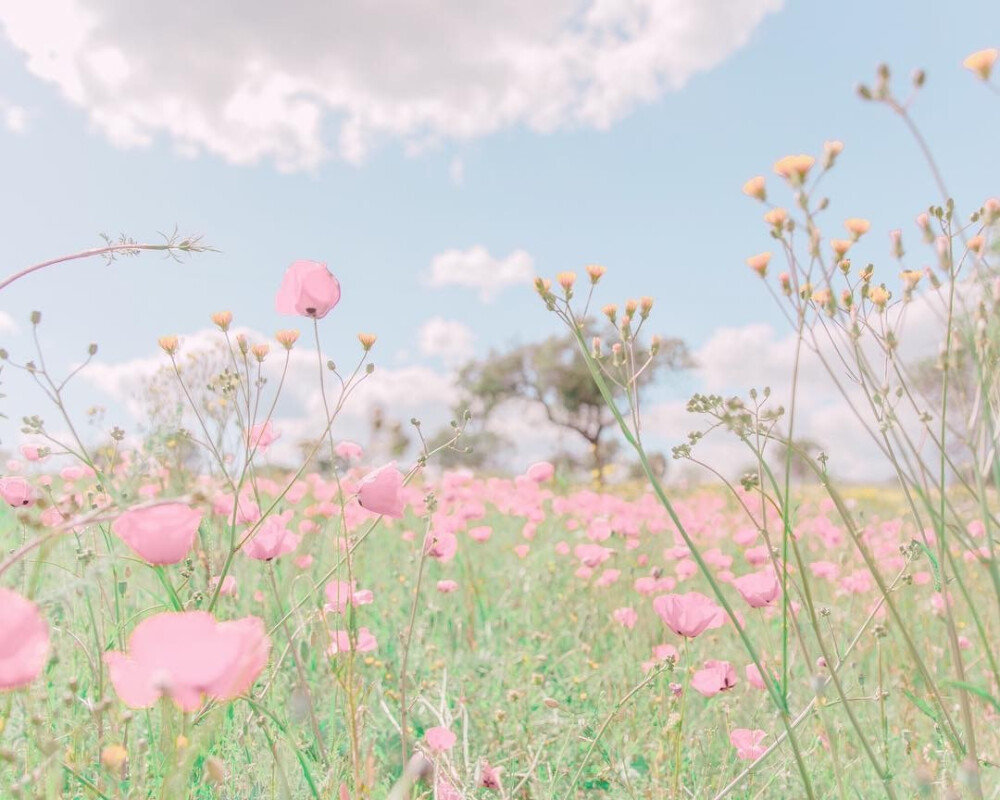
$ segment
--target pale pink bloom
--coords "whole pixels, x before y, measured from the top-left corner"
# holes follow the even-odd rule
[[[86,468],[79,466],[73,465],[63,468],[60,472],[60,476],[64,481],[73,482],[83,477],[86,473]]]
[[[486,759],[483,759],[480,766],[479,778],[477,782],[479,787],[490,789],[497,790],[502,792],[501,779],[502,768],[491,766]]]
[[[752,608],[761,608],[770,604],[780,595],[780,585],[773,569],[768,568],[758,572],[752,573],[736,578],[732,582],[743,598]]]
[[[271,420],[254,425],[250,430],[248,436],[248,447],[252,450],[256,447],[256,451],[262,454],[282,435],[280,433],[275,434]]]
[[[595,583],[595,586],[599,588],[605,588],[616,582],[620,576],[620,570],[614,569],[605,569]]]
[[[236,579],[233,575],[228,575],[223,579],[219,594],[222,596],[236,596],[238,588]],[[210,581],[210,588],[214,589],[219,583],[219,576],[213,576]]]
[[[24,458],[29,462],[33,462],[43,460],[38,447],[29,445],[21,445],[20,450]]]
[[[764,730],[757,729],[753,730],[738,728],[732,731],[730,735],[730,742],[737,750],[737,758],[744,760],[754,760],[760,757],[767,749],[761,743],[767,734]]]
[[[19,473],[22,471],[23,467],[22,463],[16,459],[8,459],[6,462],[6,468],[8,472],[13,473]]]
[[[719,627],[723,622],[719,621],[721,609],[714,601],[700,593],[691,591],[685,594],[672,594],[662,595],[654,599],[653,604],[654,609],[668,627],[679,635],[688,638],[693,638],[710,628]]]
[[[630,630],[634,628],[638,620],[638,614],[632,607],[623,607],[615,610],[612,614],[613,619],[625,628]]]
[[[751,663],[745,666],[745,675],[747,680],[750,685],[758,689],[762,690],[766,689],[766,684],[756,664]]]
[[[815,577],[831,581],[836,580],[839,573],[839,566],[833,562],[827,561],[816,561],[810,564],[810,569]]]
[[[737,682],[735,670],[730,663],[726,661],[709,660],[704,663],[704,668],[695,672],[691,679],[691,686],[705,697],[709,697],[732,688]]]
[[[33,492],[29,483],[23,477],[15,476],[0,477],[0,495],[10,506],[15,507],[29,506],[33,500]]]
[[[602,545],[594,544],[580,544],[575,547],[573,552],[586,568],[595,568],[601,565],[613,555],[615,551]]]
[[[350,441],[341,441],[335,446],[334,451],[338,457],[346,461],[350,461],[360,459],[363,453],[363,449],[360,444]]]
[[[692,577],[698,573],[698,567],[696,563],[693,559],[685,558],[677,562],[675,569],[675,573],[678,580],[683,581]]]
[[[530,551],[530,545],[526,544],[516,545],[513,549],[516,555],[521,559],[523,559],[527,557]]]
[[[859,569],[840,579],[840,587],[846,592],[856,594],[864,594],[872,591],[873,585],[873,580],[870,572],[866,569]]]
[[[248,557],[258,560],[270,561],[295,550],[301,539],[286,527],[287,522],[283,515],[273,515],[265,520],[254,535],[244,546],[243,551]]]
[[[178,563],[186,557],[194,545],[203,512],[191,508],[184,503],[170,502],[142,508],[131,509],[119,515],[110,528],[120,538],[141,558],[153,565],[165,565]]]
[[[973,645],[970,639],[963,635],[958,636],[958,642],[960,649],[964,650],[971,649]]]
[[[453,559],[457,551],[458,541],[456,536],[452,533],[446,531],[439,533],[432,533],[428,535],[425,546],[428,557],[436,559],[443,563]]]
[[[104,655],[111,681],[120,699],[131,708],[145,708],[153,706],[161,696],[168,696],[184,711],[194,711],[201,707],[204,697],[225,701],[232,700],[248,690],[267,663],[270,644],[263,621],[255,616],[221,623],[206,611],[160,613],[138,624],[130,636],[128,653],[109,652]]]
[[[559,541],[555,546],[555,550],[557,554],[562,555],[568,555],[571,551],[570,545],[564,541]]]
[[[402,518],[404,509],[403,488],[403,474],[395,467],[396,462],[392,462],[370,473],[361,479],[358,488],[358,500],[362,507],[374,513],[394,518]]]
[[[314,562],[314,557],[310,554],[306,554],[297,557],[292,561],[297,568],[304,570],[308,569]]]
[[[488,526],[477,526],[469,529],[468,532],[469,536],[474,540],[478,542],[485,542],[489,540],[492,535],[493,531],[492,527]]]
[[[47,663],[50,643],[47,623],[33,603],[19,594],[8,589],[0,588],[0,692],[25,687],[37,678]]]
[[[435,800],[466,800],[465,796],[455,787],[443,772],[440,772],[435,782],[434,792]]]
[[[526,475],[530,480],[536,483],[543,483],[552,479],[554,475],[554,466],[548,462],[537,462],[528,468]]]
[[[332,641],[327,653],[332,656],[352,650],[350,632],[346,630],[331,631]],[[374,651],[377,647],[377,640],[367,627],[360,627],[357,631],[356,645],[354,648],[355,652],[362,653]]]
[[[453,580],[441,580],[437,582],[437,589],[440,593],[445,594],[455,592],[459,588],[457,583]]]
[[[436,753],[442,753],[451,749],[454,745],[456,741],[457,736],[446,727],[436,726],[426,730],[424,734],[424,740],[430,750]]]
[[[766,545],[759,545],[759,546],[748,548],[744,553],[746,560],[753,566],[762,566],[770,561],[770,552]]]
[[[327,583],[324,591],[327,601],[325,608],[326,612],[342,614],[348,605],[357,606],[373,603],[373,592],[369,590],[357,590],[354,585],[345,581],[334,580]]]
[[[326,316],[339,302],[341,294],[339,282],[330,272],[324,263],[306,260],[300,260],[292,263],[287,269],[276,297],[276,309],[279,313],[297,315],[320,319]]]

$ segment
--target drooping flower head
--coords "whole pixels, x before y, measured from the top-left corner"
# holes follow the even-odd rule
[[[300,260],[292,263],[287,269],[276,297],[276,309],[279,313],[299,315],[317,319],[325,317],[339,302],[341,294],[340,284],[324,263],[306,260]]]

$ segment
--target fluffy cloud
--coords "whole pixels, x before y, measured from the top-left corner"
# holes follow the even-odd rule
[[[781,6],[781,0],[583,0],[448,0],[321,3],[309,0],[152,4],[115,0],[0,0],[0,23],[33,74],[57,86],[67,100],[86,110],[94,126],[120,147],[148,146],[158,134],[166,134],[182,153],[212,152],[238,165],[268,159],[287,170],[311,168],[333,155],[359,163],[376,140],[395,137],[415,150],[444,139],[466,140],[518,125],[542,132],[577,126],[606,128],[634,108],[681,87],[696,73],[713,68],[746,43],[761,19]]]
[[[448,365],[459,365],[469,360],[474,352],[474,333],[466,324],[453,320],[447,320],[441,317],[433,317],[421,326],[418,336],[421,353],[427,356],[440,358]]]
[[[28,131],[29,112],[23,107],[0,99],[0,117],[2,117],[3,125],[9,132],[16,134],[22,134]]]
[[[451,249],[434,256],[425,282],[433,287],[458,286],[477,289],[481,300],[488,303],[502,290],[512,286],[530,284],[534,277],[534,261],[531,255],[520,249],[514,251],[504,258],[493,257],[484,246],[477,245],[465,250]]]
[[[0,334],[15,335],[19,332],[19,327],[13,318],[7,312],[0,311]]]

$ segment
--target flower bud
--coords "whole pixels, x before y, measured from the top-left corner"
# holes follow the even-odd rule
[[[233,318],[233,315],[231,311],[223,311],[212,314],[211,319],[214,324],[219,327],[221,331],[226,332],[229,328]]]
[[[179,344],[178,337],[173,335],[160,337],[158,343],[161,349],[168,355],[172,356],[176,354]]]

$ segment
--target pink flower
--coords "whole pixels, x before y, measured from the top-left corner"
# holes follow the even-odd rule
[[[758,689],[762,690],[766,689],[766,685],[757,665],[752,663],[745,666],[745,675],[748,683]]]
[[[148,618],[135,627],[129,639],[128,653],[108,652],[104,656],[115,691],[124,703],[133,708],[147,708],[155,704],[161,696],[168,696],[184,711],[194,711],[201,707],[204,696],[225,701],[234,699],[248,690],[267,663],[270,644],[263,621],[255,616],[221,623],[206,611],[160,613]]]
[[[327,599],[325,610],[332,613],[343,614],[348,605],[357,606],[373,603],[373,594],[371,590],[356,590],[354,585],[345,581],[334,580],[327,583],[324,591]]]
[[[21,445],[20,450],[23,456],[27,461],[32,462],[39,461],[43,458],[38,447],[29,445]]]
[[[700,593],[691,591],[685,594],[669,594],[660,596],[654,599],[653,604],[654,609],[668,627],[679,635],[688,638],[693,638],[710,628],[718,627],[725,621],[719,619],[721,610],[711,599]]]
[[[492,535],[493,531],[492,526],[477,526],[469,529],[468,532],[469,536],[474,540],[478,542],[487,542]]]
[[[16,476],[12,476],[0,478],[0,495],[11,507],[20,507],[30,505],[33,499],[33,492],[29,483],[24,478]]]
[[[537,462],[529,467],[526,473],[527,477],[532,481],[536,483],[543,483],[552,479],[554,475],[554,466],[548,462]]]
[[[440,593],[445,594],[455,592],[459,588],[457,583],[453,580],[442,580],[437,582],[437,589]]]
[[[222,581],[222,585],[219,591],[220,596],[231,596],[235,597],[237,593],[237,582],[235,577],[231,575],[227,575]],[[214,590],[219,583],[219,576],[211,577],[209,586]]]
[[[743,598],[752,608],[761,608],[770,604],[780,595],[780,585],[774,570],[769,568],[758,572],[752,573],[736,578],[732,582]]]
[[[328,651],[329,655],[334,656],[352,650],[352,645],[349,631],[345,630],[331,631],[332,641]],[[362,653],[374,651],[377,647],[377,640],[367,627],[360,627],[357,631],[356,646],[353,648],[355,652]]]
[[[335,454],[340,458],[346,461],[356,460],[361,458],[363,451],[361,445],[350,441],[342,441],[337,444],[334,449]]]
[[[245,554],[249,557],[258,560],[270,561],[295,550],[301,538],[286,528],[286,520],[281,514],[270,517],[263,522],[254,535],[245,545],[243,549]]]
[[[525,559],[528,555],[530,551],[530,545],[526,544],[516,545],[513,549],[516,555],[521,559]]]
[[[613,619],[622,626],[630,630],[634,628],[638,620],[638,614],[632,607],[623,607],[615,610],[612,615]]]
[[[451,749],[454,745],[456,741],[456,735],[447,728],[438,726],[430,728],[424,732],[424,740],[431,751],[437,753],[442,753]]]
[[[125,511],[111,524],[112,531],[120,538],[141,558],[153,565],[164,565],[180,563],[193,548],[203,513],[178,502],[169,502],[157,505]]]
[[[252,450],[256,447],[256,451],[263,454],[282,434],[274,434],[272,423],[269,419],[268,421],[254,425],[250,430],[248,436],[248,447]]]
[[[761,743],[767,734],[764,730],[757,729],[753,730],[738,728],[732,731],[730,735],[730,743],[737,748],[737,758],[744,760],[754,760],[760,757],[767,749]]]
[[[432,533],[428,535],[425,546],[427,557],[438,559],[441,563],[450,561],[456,555],[458,542],[457,537],[452,533],[446,531],[439,533]]]
[[[309,568],[314,562],[314,557],[310,554],[305,554],[295,558],[293,563],[300,569],[305,570]]]
[[[737,682],[735,670],[729,662],[725,661],[707,660],[703,669],[696,671],[691,678],[691,686],[705,697],[709,697],[732,688]]]
[[[35,604],[11,590],[0,588],[0,692],[26,687],[37,678],[45,666],[48,659],[50,643],[47,623],[38,610]]]
[[[402,518],[404,508],[403,491],[403,475],[396,467],[394,461],[366,475],[360,482],[358,489],[358,500],[362,507],[374,513],[394,518]]]
[[[480,766],[479,778],[477,782],[479,787],[490,789],[497,790],[502,792],[501,779],[502,768],[491,766],[486,759],[483,759]]]
[[[326,264],[314,261],[300,260],[292,263],[287,269],[276,297],[276,309],[279,313],[298,315],[319,319],[325,317],[339,302],[341,294],[339,282],[329,271]]]

